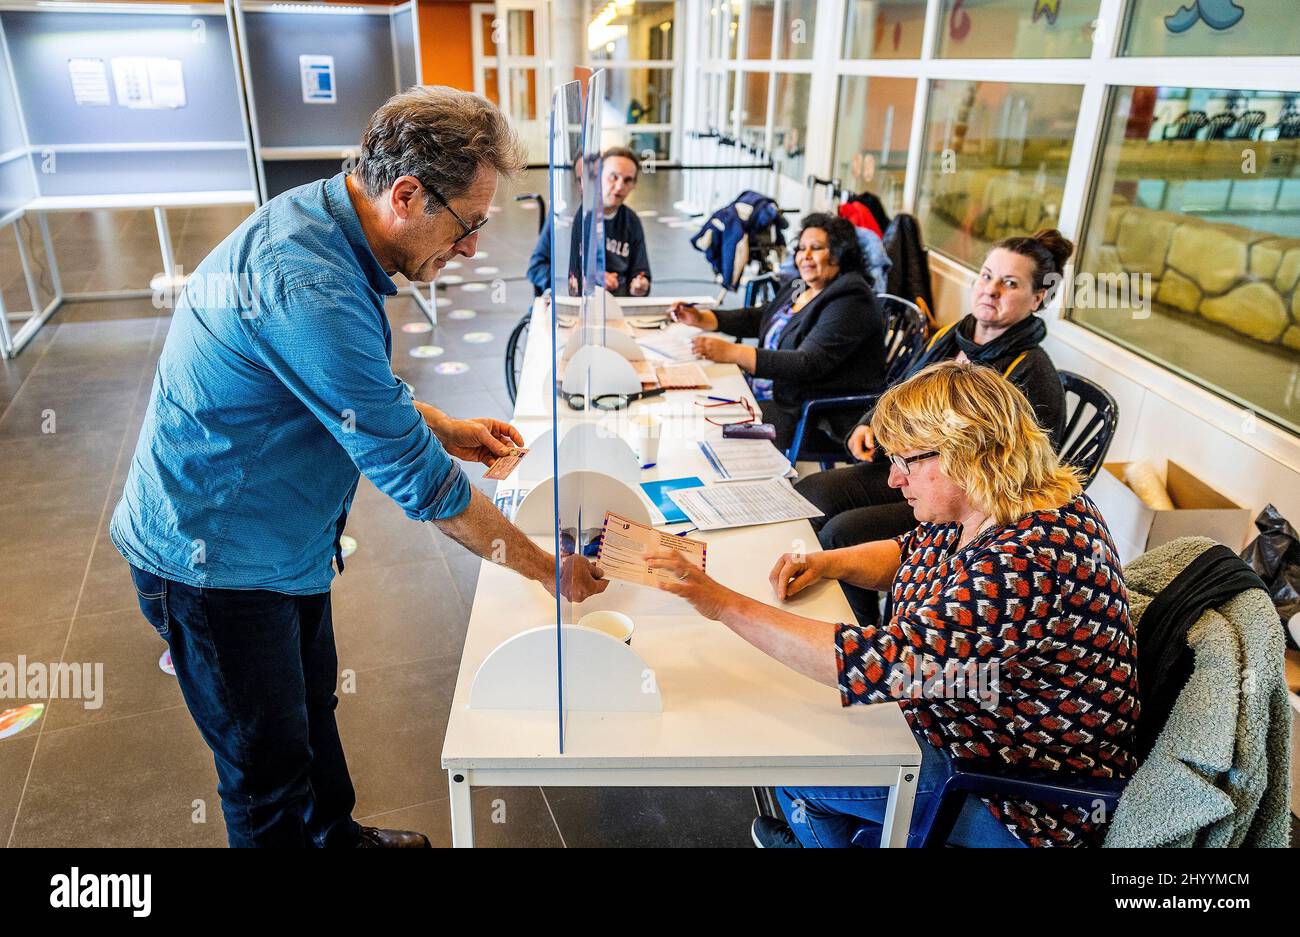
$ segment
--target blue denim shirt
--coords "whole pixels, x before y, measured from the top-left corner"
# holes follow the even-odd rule
[[[326,591],[333,576],[330,563],[359,479],[358,469],[416,520],[448,518],[463,512],[470,501],[469,483],[424,422],[390,363],[392,340],[383,300],[397,289],[371,252],[341,175],[283,193],[256,211],[200,264],[182,290],[159,363],[144,422],[123,494],[110,523],[111,540],[130,563],[164,578],[196,586],[309,594]]]

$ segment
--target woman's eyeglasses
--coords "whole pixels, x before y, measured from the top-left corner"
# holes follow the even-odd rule
[[[902,474],[906,476],[910,476],[910,466],[914,463],[940,455],[938,451],[932,450],[908,457],[892,453],[889,457],[890,462]]]
[[[624,409],[635,401],[665,394],[665,388],[660,387],[635,393],[625,394],[607,394],[596,396],[590,400],[591,406],[598,410],[613,411]],[[556,391],[565,399],[571,409],[578,411],[587,409],[588,400],[585,394],[573,393],[566,393],[560,389]]]
[[[758,418],[752,406],[747,399],[743,398],[734,400],[714,397],[696,397],[695,406],[708,409],[727,407],[742,406],[748,416],[743,418],[718,420],[706,415],[705,420],[715,426],[742,425],[758,422]]]

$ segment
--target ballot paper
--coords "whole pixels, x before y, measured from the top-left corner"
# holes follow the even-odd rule
[[[731,527],[759,525],[822,516],[822,512],[800,495],[783,479],[772,479],[767,481],[717,485],[701,488],[668,492],[669,496],[700,530],[715,530]]]
[[[638,343],[641,347],[671,364],[682,364],[694,362],[698,360],[692,348],[691,337],[678,333],[658,336],[651,338],[639,338]]]
[[[753,480],[785,477],[791,470],[791,463],[770,441],[762,439],[722,439],[698,442],[699,446],[718,479],[724,481]]]
[[[606,577],[649,586],[674,580],[674,575],[666,570],[650,568],[644,558],[644,554],[666,550],[676,551],[702,571],[706,568],[707,545],[703,542],[657,531],[611,512],[606,513],[597,562]]]

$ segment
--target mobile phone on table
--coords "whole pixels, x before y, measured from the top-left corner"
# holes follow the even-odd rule
[[[771,441],[775,440],[776,434],[774,425],[769,423],[748,423],[746,424],[735,424],[723,426],[723,437],[730,439],[734,438],[745,439],[765,439]]]

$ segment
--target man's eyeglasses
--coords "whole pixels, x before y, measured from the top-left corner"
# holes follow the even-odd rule
[[[908,457],[906,457],[896,454],[890,454],[889,459],[893,466],[897,468],[900,473],[906,476],[910,476],[910,468],[911,464],[940,455],[940,452],[932,450]]]
[[[463,234],[453,242],[453,247],[478,232],[488,223],[490,216],[485,217],[475,225],[468,224],[452,207],[447,199],[441,195],[439,191],[431,185],[426,184],[422,182],[426,190],[442,204],[463,229]]]

